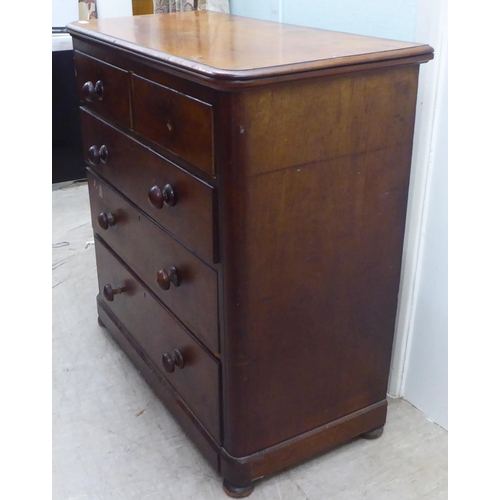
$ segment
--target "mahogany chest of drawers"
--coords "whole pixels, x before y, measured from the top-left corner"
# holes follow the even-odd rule
[[[122,347],[204,455],[224,479],[224,490],[231,496],[248,496],[257,480],[359,435],[379,436],[386,419],[386,394],[396,313],[412,147],[419,64],[431,59],[434,51],[428,46],[284,25],[209,12],[194,12],[75,22],[67,27],[72,35],[83,132],[99,282],[98,318]]]

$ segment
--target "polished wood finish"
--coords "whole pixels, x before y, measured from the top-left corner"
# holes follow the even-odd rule
[[[91,20],[88,24],[72,23],[69,28],[72,32],[124,50],[141,53],[157,60],[187,77],[210,83],[221,85],[221,81],[233,87],[246,84],[264,85],[267,78],[294,75],[299,73],[381,62],[385,66],[391,61],[409,58],[413,62],[425,62],[432,58],[433,49],[428,45],[390,40],[275,23],[214,12],[201,11],[173,13],[167,15]]]
[[[144,352],[141,347],[103,301],[98,298],[97,302],[98,318],[99,324],[105,327],[107,332],[126,354],[141,373],[148,384],[173,416],[207,461],[214,469],[218,470],[218,456],[220,445],[210,435],[186,403]]]
[[[121,257],[142,279],[158,297],[186,326],[203,340],[212,351],[219,352],[219,346],[217,292],[217,273],[192,254],[155,223],[146,215],[141,213],[107,184],[92,172],[88,172],[89,188],[92,221],[98,221],[94,226],[95,233],[113,248],[119,248]],[[105,230],[99,222],[103,214],[113,214],[113,225]],[[158,281],[158,272],[165,270],[164,275]]]
[[[100,227],[104,230],[107,230],[111,225],[112,227],[115,223],[115,219],[114,215],[110,213],[106,214],[105,212],[101,212],[97,218],[98,223]]]
[[[168,271],[164,269],[159,270],[157,273],[157,277],[156,281],[160,288],[164,290],[169,290],[171,285],[176,286],[176,287],[180,286],[180,278],[177,270],[175,267],[171,267]]]
[[[162,355],[162,364],[165,370],[169,373],[174,373],[176,366],[180,369],[184,368],[185,362],[181,352],[177,349],[174,349],[173,354],[167,352]]]
[[[210,434],[218,442],[220,438],[219,405],[219,363],[160,303],[118,259],[100,240],[95,241],[97,263],[99,270],[99,288],[107,300],[105,287],[108,283],[113,288],[118,288],[122,290],[119,296],[114,295],[114,300],[107,302],[109,308],[133,336],[146,355],[193,411]],[[169,371],[164,367],[163,353],[178,351],[182,352],[183,369]],[[156,318],[156,322],[151,322],[149,318]]]
[[[132,81],[134,98],[132,112],[134,128],[137,132],[164,147],[176,155],[184,158],[191,163],[211,175],[215,175],[214,166],[213,143],[212,109],[210,105],[161,85],[155,83],[139,76],[133,75]],[[192,146],[196,141],[196,147]]]
[[[224,479],[224,489],[229,496],[248,496],[257,480],[359,436],[378,437],[386,420],[386,394],[398,296],[415,115],[419,64],[433,58],[430,46],[270,23],[211,12],[197,12],[103,20],[68,26],[74,37],[76,67],[93,100],[82,99],[82,121],[85,150],[95,147],[88,159],[91,208],[95,234],[99,281],[98,311],[104,323]],[[118,119],[95,103],[104,103],[113,86],[98,68],[110,66],[125,74],[120,102],[129,104],[127,119]],[[174,392],[158,391],[158,380],[169,380]],[[95,89],[96,81],[103,81],[102,102]]]
[[[81,117],[84,147],[88,148],[93,145],[101,145],[105,142],[108,152],[108,159],[106,163],[99,161],[95,166],[95,171],[127,196],[134,204],[164,227],[177,239],[208,263],[212,263],[218,260],[218,244],[214,236],[214,221],[217,202],[214,198],[214,188],[185,171],[122,132],[83,110]],[[165,194],[149,195],[151,189],[156,186],[163,191],[168,184],[175,195],[175,206],[168,205],[163,198],[160,208],[160,200]],[[153,199],[157,205],[151,204]]]
[[[130,126],[130,97],[128,89],[129,76],[127,72],[117,67],[87,56],[75,51],[76,84],[79,91],[80,103],[99,113],[107,118],[121,123],[126,126]]]
[[[91,145],[87,152],[87,157],[88,161],[92,166],[96,166],[99,163],[100,159],[99,154],[99,150],[98,146],[94,145]]]
[[[156,185],[151,188],[148,193],[148,198],[152,206],[160,210],[164,205],[171,206],[175,206],[177,202],[177,199],[173,188],[170,184],[166,184],[163,189]]]
[[[104,94],[104,88],[102,80],[98,80],[95,84],[90,81],[85,82],[82,88],[84,98],[88,102],[93,102],[97,97],[99,100],[103,100]]]
[[[108,162],[109,158],[109,153],[108,149],[106,145],[102,145],[99,149],[99,160],[104,164],[106,164]]]
[[[114,295],[116,295],[124,293],[127,291],[127,287],[122,287],[116,288],[114,289],[109,283],[103,286],[103,293],[104,297],[107,301],[112,302],[114,301]]]
[[[164,198],[163,191],[159,186],[155,185],[153,186],[152,186],[148,192],[148,198],[152,206],[158,209],[162,209],[164,202]]]
[[[220,452],[220,472],[231,484],[246,487],[254,481],[329,450],[340,444],[345,443],[365,432],[384,425],[386,421],[387,402],[384,400],[338,419],[255,453],[244,457],[235,457],[229,454],[223,447]]]
[[[222,207],[225,266],[225,331],[246,333],[225,336],[225,351],[242,353],[237,357],[227,357],[224,367],[225,405],[225,447],[233,456],[245,456],[384,399],[388,379],[397,302],[411,156],[411,143],[397,144],[412,134],[415,113],[398,105],[400,91],[415,103],[416,86],[400,85],[400,70],[391,70],[394,85],[387,90],[387,74],[365,76],[372,83],[364,87],[341,127],[333,128],[328,141],[322,137],[298,150],[294,160],[282,143],[294,144],[294,125],[301,126],[303,131],[314,129],[316,120],[325,123],[337,112],[335,99],[331,108],[314,108],[315,95],[312,91],[308,102],[316,113],[304,116],[302,106],[280,96],[290,93],[290,88],[274,89],[276,123],[286,114],[291,126],[289,134],[278,135],[265,163],[247,161],[267,138],[251,128],[257,115],[262,115],[262,109],[238,103],[234,112],[246,130],[235,142],[234,158],[238,168],[230,171],[221,186],[222,196],[232,207]],[[398,140],[387,139],[387,148],[381,146],[385,130],[377,127],[379,142],[364,133],[364,122],[380,123],[383,117],[399,124]],[[375,150],[336,155],[326,160],[317,159],[328,148],[349,150],[357,140],[363,145],[373,143]],[[392,106],[367,105],[385,92],[394,94]],[[417,74],[410,70],[404,78],[405,83]],[[274,169],[279,154],[284,168]],[[254,419],[247,421],[248,412],[254,412]],[[256,94],[247,97],[255,103]],[[247,139],[255,146],[249,149]]]
[[[89,147],[87,154],[87,158],[89,162],[92,166],[96,166],[100,163],[106,164],[109,159],[109,152],[106,145],[99,146],[93,145]]]
[[[86,101],[91,102],[95,99],[95,88],[93,83],[89,81],[84,83],[83,88],[82,86],[83,95]]]

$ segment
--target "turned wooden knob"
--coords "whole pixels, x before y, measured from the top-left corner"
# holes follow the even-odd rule
[[[88,155],[87,153],[88,160],[91,165],[95,166],[99,163],[100,159],[99,149],[97,146],[93,145],[88,149]]]
[[[102,81],[98,80],[95,85],[90,81],[85,82],[83,86],[83,93],[86,101],[90,102],[94,102],[96,95],[99,100],[103,100],[104,94],[104,86]]]
[[[88,150],[87,156],[90,164],[94,166],[97,166],[101,160],[105,164],[109,159],[109,153],[108,149],[106,145],[102,145],[100,148],[96,145],[92,145]]]
[[[163,207],[164,203],[169,206],[174,206],[177,201],[173,187],[169,184],[166,184],[162,190],[159,186],[155,185],[151,187],[148,193],[148,197],[149,201],[154,208],[160,209]]]
[[[181,353],[178,349],[175,349],[172,354],[167,352],[162,355],[162,364],[165,370],[169,373],[174,373],[176,366],[180,369],[184,368],[185,364],[184,360]]]
[[[159,287],[164,290],[169,290],[171,284],[177,288],[180,284],[180,280],[177,269],[175,267],[171,267],[167,272],[165,269],[158,270],[156,280]]]
[[[92,102],[95,98],[96,94],[94,84],[90,81],[88,81],[84,83],[83,88],[83,93],[85,98],[88,102]]]
[[[103,230],[107,230],[108,228],[109,227],[115,225],[116,221],[116,220],[113,214],[111,213],[105,214],[107,213],[103,212],[101,213],[100,213],[97,220],[99,225]]]
[[[103,294],[106,300],[110,301],[111,303],[114,299],[114,295],[120,294],[125,292],[126,290],[124,287],[113,289],[111,285],[110,284],[106,284],[103,288]]]
[[[99,79],[96,83],[94,88],[95,94],[99,99],[99,100],[103,100],[104,94],[104,89],[103,82],[100,80]]]
[[[109,159],[109,153],[108,149],[106,145],[102,145],[99,149],[99,158],[103,163],[107,163]]]

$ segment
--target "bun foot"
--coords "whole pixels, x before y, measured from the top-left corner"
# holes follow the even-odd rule
[[[99,325],[99,326],[104,327],[105,327],[105,326],[100,317],[98,316],[97,320]]]
[[[254,489],[254,485],[240,486],[236,486],[230,483],[224,479],[223,484],[223,490],[229,497],[234,498],[242,498],[246,497],[250,495]]]
[[[371,440],[379,438],[383,433],[384,429],[384,427],[381,427],[365,433],[361,435],[362,438]]]

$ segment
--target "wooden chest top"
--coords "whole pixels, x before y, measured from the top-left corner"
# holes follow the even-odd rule
[[[125,50],[152,58],[180,71],[202,79],[225,81],[229,86],[264,78],[299,76],[305,72],[332,69],[361,64],[385,62],[391,64],[400,59],[414,59],[416,63],[432,59],[433,48],[426,45],[276,23],[209,11],[172,13],[167,15],[151,15],[75,22],[67,26],[73,35],[89,37]]]

